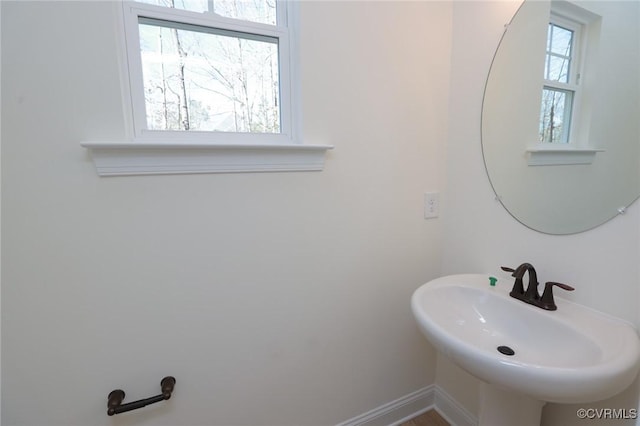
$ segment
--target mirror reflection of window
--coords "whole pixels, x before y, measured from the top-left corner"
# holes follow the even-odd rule
[[[547,45],[545,65],[545,79],[565,83],[569,83],[569,71],[571,67],[571,62],[573,49],[574,31],[559,26],[551,22],[548,28]]]
[[[544,84],[542,92],[542,98],[540,116],[539,139],[540,143],[569,143],[569,139],[572,122],[573,107],[578,91],[579,67],[577,55],[581,24],[552,15],[548,28],[544,69]]]

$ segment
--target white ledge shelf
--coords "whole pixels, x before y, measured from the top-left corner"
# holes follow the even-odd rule
[[[191,143],[181,144],[157,142],[100,142],[88,141],[80,144],[89,150],[99,176],[149,175],[158,174],[230,173],[251,172],[323,171],[326,151],[334,147],[329,145],[281,144],[282,145],[262,144],[246,145]]]
[[[548,144],[542,144],[527,148],[529,166],[562,165],[567,165],[592,164],[595,158],[596,153],[600,152],[604,152],[604,149],[588,148],[578,148]]]

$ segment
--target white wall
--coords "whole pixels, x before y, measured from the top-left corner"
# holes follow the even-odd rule
[[[443,204],[444,232],[443,275],[464,272],[498,272],[501,265],[515,266],[526,261],[536,266],[540,280],[552,280],[569,283],[577,289],[565,297],[638,324],[640,235],[640,212],[636,202],[625,214],[591,231],[571,236],[554,236],[537,233],[521,225],[507,213],[495,199],[484,169],[480,137],[480,115],[484,85],[492,56],[498,44],[504,24],[508,22],[518,6],[519,2],[460,2],[453,4],[453,35],[449,141],[446,172],[447,180],[447,196]],[[477,411],[477,382],[439,357],[436,381],[472,411]],[[550,404],[544,409],[543,422],[544,426],[581,424],[575,416],[576,406]],[[601,407],[634,409],[638,404],[638,391],[635,385],[616,399],[599,403]],[[594,420],[585,420],[583,424],[591,424]],[[611,421],[617,424],[627,424],[621,421]]]
[[[440,274],[442,237],[440,220],[423,220],[422,192],[441,188],[448,109],[451,3],[434,2],[301,2],[304,133],[308,140],[334,144],[324,172],[99,178],[80,140],[119,139],[125,134],[118,73],[115,2],[2,2],[2,422],[6,425],[184,425],[335,424],[434,382],[435,353],[416,329],[408,304],[413,289]],[[127,402],[157,394],[161,377],[170,374],[178,378],[175,393],[170,402],[112,418],[106,417],[106,395],[115,388],[124,388]]]

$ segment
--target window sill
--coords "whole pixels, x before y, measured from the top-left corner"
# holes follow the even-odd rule
[[[567,165],[592,164],[595,158],[596,153],[605,151],[603,149],[587,148],[575,148],[568,146],[561,146],[549,144],[541,144],[529,148],[526,150],[529,154],[528,159],[528,166],[534,166],[557,165]]]
[[[323,171],[326,151],[334,147],[330,145],[312,145],[292,144],[270,145],[232,145],[199,143],[183,144],[156,142],[84,142],[80,144],[89,150],[99,176],[175,174],[261,172],[308,171]]]

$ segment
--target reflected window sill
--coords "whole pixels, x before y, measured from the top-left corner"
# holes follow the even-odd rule
[[[565,144],[561,145],[555,144],[540,144],[527,148],[529,166],[564,165],[584,165],[592,164],[598,152],[604,152],[604,149],[588,148],[577,148]]]

